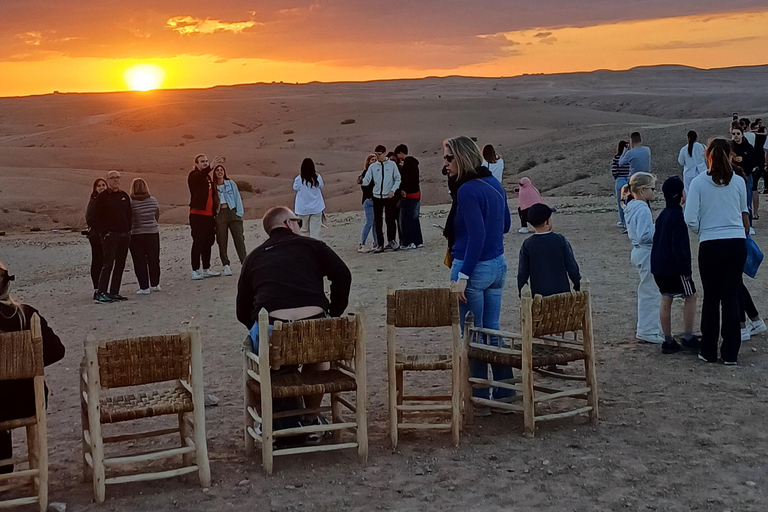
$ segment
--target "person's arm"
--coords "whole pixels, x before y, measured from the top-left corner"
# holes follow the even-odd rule
[[[524,241],[519,252],[519,258],[517,278],[518,292],[519,297],[521,296],[521,292],[523,288],[528,282],[530,275],[529,258],[528,256],[527,245]]]
[[[85,217],[87,226],[94,229],[94,211],[95,199],[91,199],[88,204]]]
[[[371,164],[365,172],[362,181],[362,186],[368,186],[371,182],[373,176],[373,172],[371,172],[371,169],[374,164]]]
[[[638,218],[639,236],[639,242],[642,244],[652,244],[655,230],[654,227],[652,214],[649,207]]]
[[[613,178],[616,179],[618,178],[619,168],[619,161],[615,156],[612,160],[611,165],[611,173]]]
[[[160,209],[159,204],[156,199],[152,198],[155,200],[156,211],[155,212],[155,220],[159,222],[160,216]]]
[[[573,289],[576,291],[580,291],[580,281],[581,279],[579,266],[575,258],[573,250],[570,244],[565,237],[562,237],[563,243],[564,257],[567,273],[573,285]]]
[[[458,206],[455,219],[459,219],[465,224],[468,240],[466,244],[466,252],[463,258],[463,262],[459,277],[461,279],[468,280],[471,276],[479,260],[484,244],[486,236],[486,228],[484,223],[481,209],[477,198],[474,196],[470,187],[462,186],[459,190]]]
[[[301,176],[297,176],[294,180],[292,188],[294,191],[298,191],[300,190],[302,181],[301,180]]]
[[[330,289],[330,301],[329,312],[332,317],[340,317],[344,312],[348,306],[352,277],[351,272],[342,259],[329,247],[325,243],[321,243],[321,268],[325,276],[331,282]]]
[[[65,348],[59,337],[55,333],[49,325],[44,317],[34,308],[23,304],[22,309],[27,319],[28,323],[31,319],[32,315],[36,313],[39,315],[43,345],[43,357],[44,367],[64,359],[65,352]]]
[[[619,166],[624,166],[629,164],[630,162],[630,154],[629,150],[625,148],[624,152],[621,156],[619,160]]]
[[[318,174],[317,176],[318,180],[318,187],[319,189],[323,189],[324,185],[323,179],[322,179],[321,175]]]
[[[393,172],[393,184],[392,191],[395,191],[401,188],[401,175],[398,166],[395,164]]]
[[[687,228],[685,222],[677,216],[677,220],[674,225],[674,231],[672,239],[672,245],[673,255],[677,262],[677,266],[680,270],[683,276],[689,277],[692,275],[690,241],[689,241]]]
[[[97,197],[94,203],[92,211],[92,215],[93,227],[100,237],[104,234],[104,204],[107,195],[107,191],[104,191]]]
[[[244,208],[240,192],[237,185],[233,180],[232,187],[234,192],[236,205],[236,215],[241,218],[243,217],[244,213]]]
[[[255,295],[253,290],[249,268],[249,261],[247,258],[243,265],[238,282],[238,290],[236,300],[236,314],[237,318],[249,331],[253,326],[255,322],[253,318],[254,299]]]
[[[686,224],[690,230],[697,234],[700,232],[700,221],[699,217],[700,203],[700,195],[697,184],[697,180],[693,180],[689,188],[684,209],[684,219]]]
[[[684,166],[685,164],[685,152],[687,152],[687,148],[683,147],[680,151],[678,158],[678,161],[679,165]]]
[[[127,224],[128,226],[132,226],[132,222],[133,212],[131,204],[130,195],[129,197],[127,193],[125,193],[126,198],[128,199],[127,201],[126,214]]]
[[[504,234],[509,233],[512,225],[511,214],[506,196],[504,193],[504,205],[505,209],[504,226]]]

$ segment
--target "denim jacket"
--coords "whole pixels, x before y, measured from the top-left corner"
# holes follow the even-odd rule
[[[231,180],[224,180],[224,184],[217,186],[219,198],[221,203],[226,203],[229,209],[234,210],[238,217],[242,217],[244,213],[244,209],[238,188],[235,182]]]

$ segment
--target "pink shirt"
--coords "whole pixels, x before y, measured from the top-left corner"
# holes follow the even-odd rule
[[[533,204],[543,203],[543,201],[538,190],[533,186],[529,178],[525,177],[520,180],[519,201],[519,207],[523,210],[530,208]]]

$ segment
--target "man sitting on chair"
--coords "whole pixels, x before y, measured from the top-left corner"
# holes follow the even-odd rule
[[[239,279],[236,306],[238,320],[249,329],[254,353],[258,353],[258,314],[264,307],[269,314],[270,327],[275,321],[291,322],[300,320],[342,316],[347,306],[351,284],[351,274],[347,266],[335,252],[322,241],[300,235],[301,220],[288,207],[278,206],[268,210],[262,219],[264,231],[269,235],[269,239],[250,253],[244,261]],[[321,406],[322,395],[304,396],[305,407],[312,410]],[[320,424],[326,422],[318,414],[304,416],[304,424]],[[303,365],[302,372],[319,371],[321,365]],[[329,302],[324,289],[324,277],[331,281]],[[320,439],[315,433],[309,440],[314,441]]]

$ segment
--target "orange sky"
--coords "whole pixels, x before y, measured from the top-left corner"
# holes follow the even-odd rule
[[[22,19],[0,38],[0,96],[49,93],[126,90],[125,71],[136,64],[154,64],[165,70],[164,88],[208,87],[213,85],[256,82],[348,81],[452,75],[495,76],[630,68],[638,65],[681,64],[705,68],[768,64],[768,9],[763,1],[761,9],[724,13],[712,12],[651,18],[644,12],[644,19],[601,21],[582,19],[573,26],[559,22],[554,29],[542,24],[510,30],[497,30],[520,22],[476,23],[457,31],[444,19],[451,10],[410,14],[434,25],[419,31],[418,19],[383,21],[371,18],[370,26],[348,31],[333,25],[338,5],[311,3],[291,9],[277,9],[266,15],[256,11],[225,17],[183,15],[167,16],[172,10],[120,21],[111,16],[109,23],[122,27],[122,32],[83,25],[67,31],[58,26],[54,13],[44,20]],[[547,21],[538,11],[528,9],[527,14],[533,21]],[[539,0],[544,4],[572,5],[565,0]],[[588,17],[586,12],[574,10],[573,16]],[[105,11],[94,14],[95,18],[111,15]],[[10,0],[12,18],[17,0]],[[750,0],[739,0],[746,6],[755,3]],[[562,21],[567,12],[551,21]],[[328,30],[321,30],[325,19]]]

